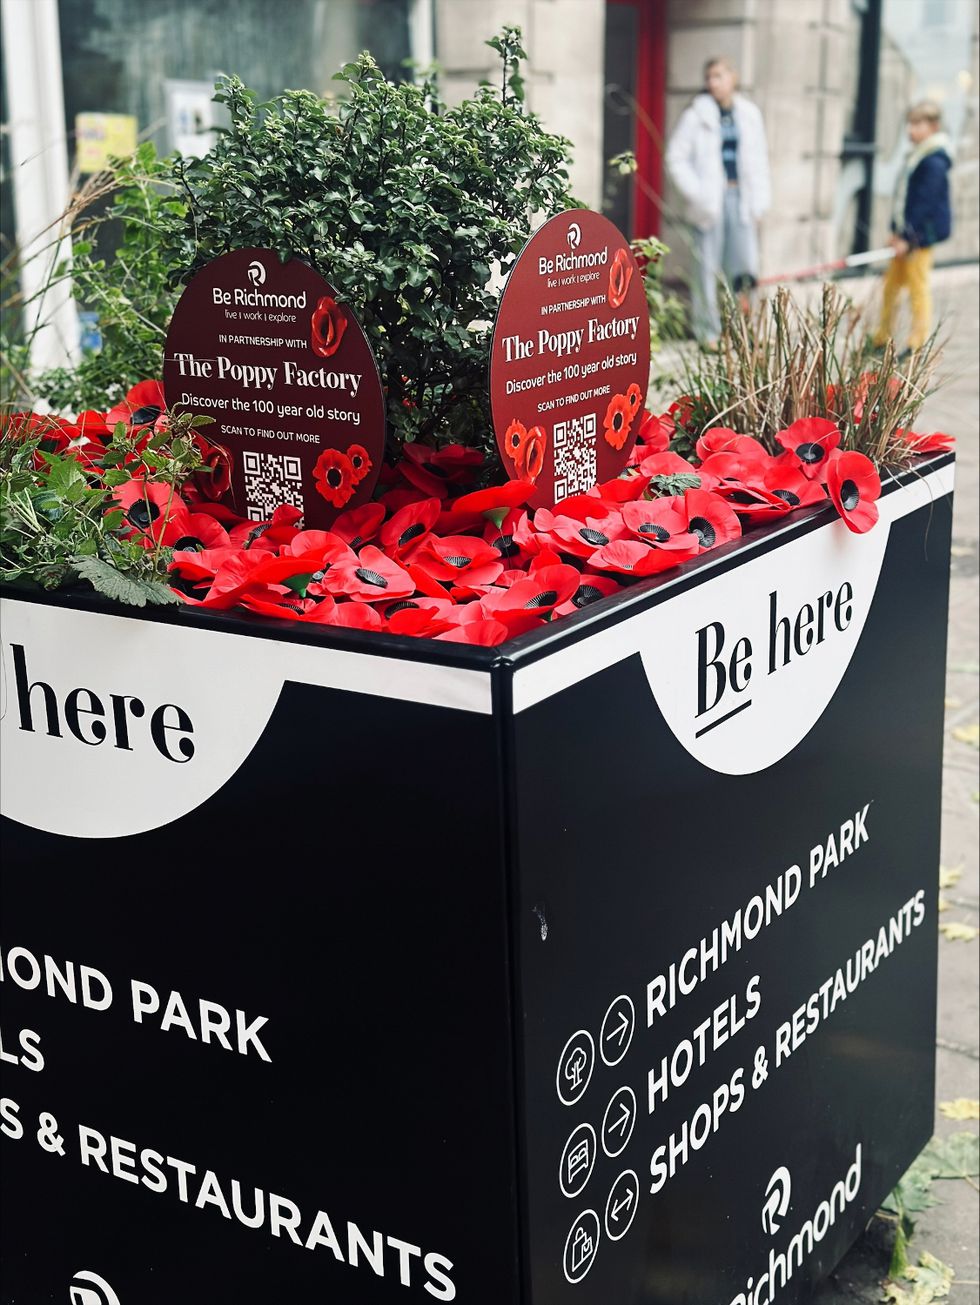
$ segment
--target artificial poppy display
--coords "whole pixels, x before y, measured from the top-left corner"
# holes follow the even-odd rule
[[[852,451],[837,454],[831,458],[827,473],[827,492],[848,529],[855,533],[865,533],[877,522],[879,515],[877,501],[881,493],[881,481],[873,463],[863,454]]]
[[[399,461],[385,466],[381,499],[342,511],[329,529],[303,529],[301,511],[290,503],[277,506],[267,521],[243,518],[227,502],[215,501],[192,474],[175,487],[164,467],[105,487],[110,528],[143,548],[171,548],[170,576],[180,602],[207,610],[243,609],[255,617],[492,646],[585,608],[646,577],[656,577],[738,538],[765,520],[831,501],[850,531],[863,534],[877,522],[881,480],[872,462],[862,453],[839,450],[839,428],[809,417],[781,431],[775,457],[755,438],[717,427],[700,434],[692,462],[663,447],[667,417],[637,412],[639,461],[619,476],[564,499],[556,509],[528,507],[533,483],[529,477],[488,485],[483,455],[462,445],[430,446],[416,442]],[[21,412],[2,419],[2,438],[33,441],[41,476],[55,457],[78,457],[90,486],[107,474],[96,456],[108,434],[107,418],[90,409],[74,420]],[[349,498],[354,491],[353,446],[319,455],[320,478],[331,501]],[[947,452],[950,436],[896,431],[890,447],[908,456]],[[522,437],[526,454],[544,432],[532,426]],[[153,396],[134,386],[132,402]],[[139,445],[144,426],[131,423]]]
[[[822,481],[825,477],[830,453],[840,445],[841,433],[836,424],[825,418],[810,417],[798,420],[776,435],[776,441],[785,449],[796,457],[803,472],[808,478],[816,478]]]
[[[317,356],[326,358],[335,354],[339,348],[347,327],[347,318],[343,310],[332,296],[321,296],[311,317],[311,347]]]
[[[138,383],[129,389],[125,398],[106,413],[105,423],[110,433],[119,422],[131,429],[137,429],[154,426],[165,410],[166,406],[163,387],[159,381],[147,380]]]
[[[324,499],[336,508],[343,508],[353,495],[355,490],[354,476],[350,458],[346,454],[334,449],[328,449],[321,454],[314,467],[313,473],[317,490]]]

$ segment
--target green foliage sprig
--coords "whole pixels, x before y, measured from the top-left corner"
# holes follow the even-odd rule
[[[17,585],[52,590],[84,583],[116,601],[138,606],[178,602],[167,578],[172,551],[161,542],[185,479],[202,464],[193,430],[213,419],[187,415],[172,420],[167,430],[151,433],[117,424],[97,469],[88,467],[70,452],[51,452],[43,427],[23,439],[9,432],[0,441],[0,580]],[[148,531],[134,531],[113,495],[114,488],[132,480],[169,487],[168,501]],[[146,520],[154,519],[148,498]]]
[[[307,91],[288,91],[264,105],[234,76],[221,81],[215,98],[226,107],[231,123],[208,156],[176,163],[174,174],[187,207],[157,215],[156,236],[162,256],[182,280],[216,256],[233,248],[264,246],[308,262],[325,276],[360,318],[377,357],[387,393],[387,426],[392,452],[405,440],[451,438],[490,450],[492,441],[486,380],[491,328],[498,303],[494,276],[507,270],[530,234],[535,215],[551,215],[574,204],[568,188],[568,141],[547,132],[526,108],[519,70],[525,55],[517,28],[506,28],[488,44],[501,56],[501,81],[482,86],[474,97],[452,108],[442,99],[433,76],[418,84],[389,82],[367,53],[336,74],[346,94],[332,104]]]

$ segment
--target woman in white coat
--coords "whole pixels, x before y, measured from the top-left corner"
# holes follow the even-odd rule
[[[754,104],[736,91],[737,74],[727,59],[713,58],[704,65],[705,89],[682,114],[667,146],[666,161],[668,171],[687,208],[686,216],[693,229],[698,266],[692,289],[693,325],[696,338],[707,346],[716,341],[721,329],[718,301],[718,276],[721,271],[735,290],[752,284],[758,275],[757,224],[770,205],[770,178],[767,143],[761,113]]]

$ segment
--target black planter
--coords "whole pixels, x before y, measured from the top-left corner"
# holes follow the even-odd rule
[[[220,1302],[360,1305],[457,1300],[472,1305],[758,1305],[799,1301],[837,1263],[930,1134],[933,1108],[937,871],[952,459],[945,455],[888,484],[876,530],[854,537],[827,511],[801,516],[496,650],[181,612],[123,614],[93,600],[4,598],[3,760],[5,905],[3,937],[3,1301],[210,1305]]]

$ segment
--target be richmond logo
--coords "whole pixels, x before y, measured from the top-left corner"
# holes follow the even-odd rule
[[[767,1185],[761,1215],[762,1228],[774,1241],[762,1272],[747,1279],[744,1289],[731,1299],[730,1305],[774,1305],[778,1300],[778,1293],[784,1289],[856,1198],[861,1187],[862,1173],[862,1146],[858,1144],[851,1164],[846,1173],[833,1187],[828,1198],[821,1201],[814,1212],[798,1228],[784,1249],[780,1249],[776,1238],[792,1209],[792,1179],[788,1169],[781,1167],[774,1172]]]

